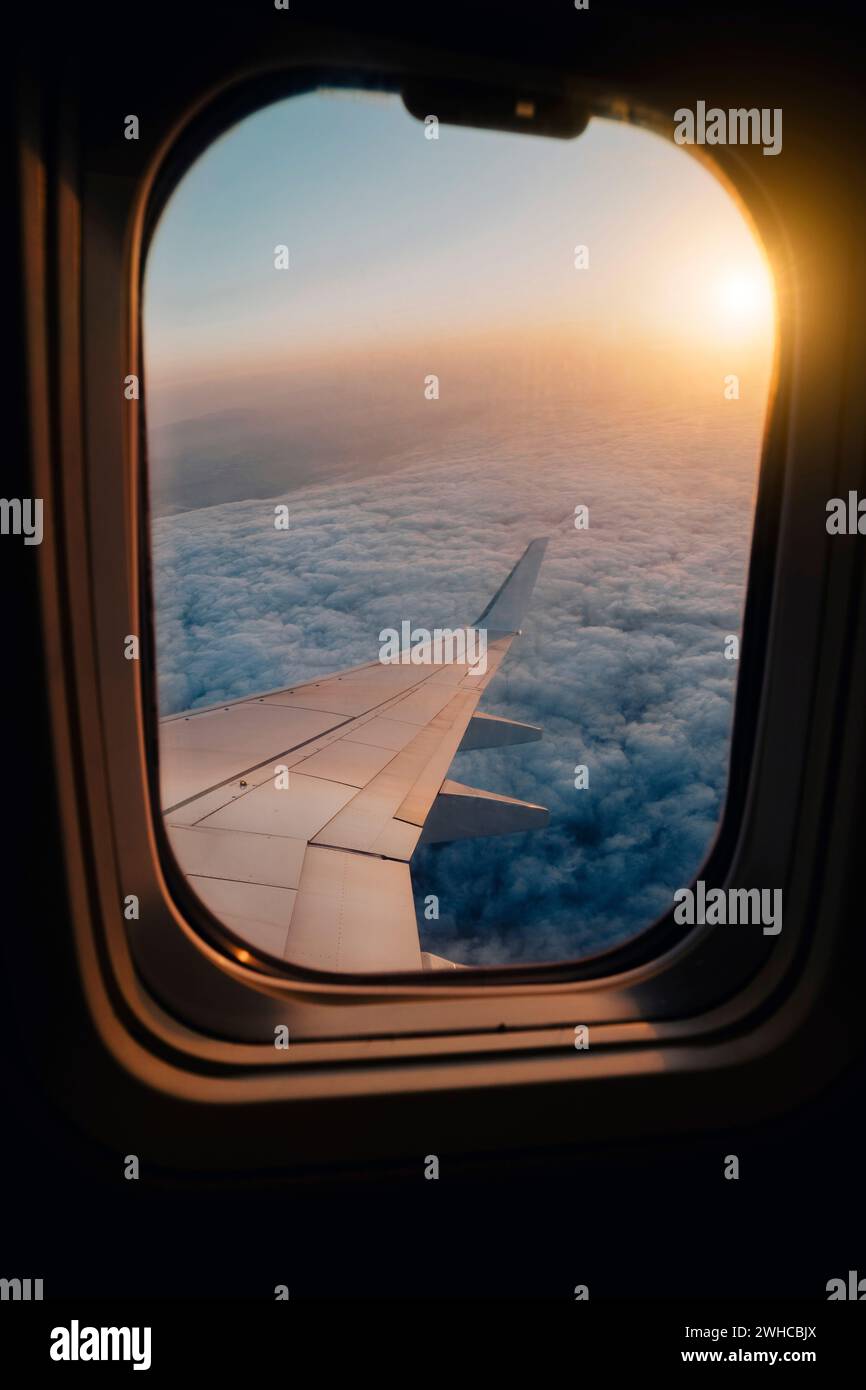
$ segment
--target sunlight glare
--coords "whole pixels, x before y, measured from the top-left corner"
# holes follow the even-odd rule
[[[766,271],[756,270],[732,270],[723,275],[715,284],[715,299],[717,311],[727,324],[732,327],[760,330],[766,327],[772,315],[772,290],[769,275]]]

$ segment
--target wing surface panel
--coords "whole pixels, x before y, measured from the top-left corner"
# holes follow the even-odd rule
[[[319,970],[351,972],[452,967],[452,963],[420,949],[409,864],[420,838],[447,839],[452,826],[460,837],[524,829],[543,822],[545,809],[445,781],[459,747],[519,742],[521,726],[501,720],[502,731],[479,724],[478,701],[508,652],[531,596],[546,542],[533,541],[475,625],[486,629],[486,652],[479,661],[435,660],[434,644],[419,644],[395,663],[372,662],[318,680],[163,720],[160,737],[161,797],[172,850],[203,903],[240,938],[265,952]],[[467,653],[478,655],[465,628]]]

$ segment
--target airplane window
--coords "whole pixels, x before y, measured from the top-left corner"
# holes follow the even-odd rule
[[[773,286],[761,249],[740,208],[710,171],[673,142],[640,128],[595,118],[577,140],[558,140],[417,121],[395,96],[322,91],[268,105],[213,142],[176,187],[158,223],[146,264],[143,332],[162,805],[171,848],[197,895],[236,936],[268,955],[317,969],[364,972],[579,959],[647,928],[699,872],[718,830],[724,804],[753,511],[774,346]]]

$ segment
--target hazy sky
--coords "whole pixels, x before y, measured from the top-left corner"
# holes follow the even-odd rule
[[[252,399],[260,380],[279,381],[348,360],[361,370],[392,352],[432,373],[459,344],[461,375],[479,356],[466,351],[477,337],[481,356],[534,346],[554,364],[572,350],[597,351],[607,345],[649,369],[657,355],[685,349],[690,361],[699,347],[736,372],[766,353],[769,326],[768,281],[755,240],[730,197],[710,173],[680,147],[635,127],[596,119],[577,140],[564,141],[442,126],[439,141],[425,139],[423,125],[407,114],[396,96],[314,94],[273,104],[240,123],[208,149],[178,186],[157,228],[146,267],[146,367],[154,425]],[[274,269],[274,247],[288,245],[290,269]],[[574,269],[574,247],[589,247],[589,270]]]

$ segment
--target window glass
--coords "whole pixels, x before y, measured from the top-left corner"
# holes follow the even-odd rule
[[[344,883],[360,944],[336,968],[386,968],[408,862],[423,964],[507,964],[574,958],[609,947],[650,925],[699,871],[718,829],[725,797],[740,630],[774,331],[771,279],[753,232],[730,194],[689,152],[640,128],[594,119],[580,138],[564,141],[445,126],[433,130],[407,114],[398,98],[325,91],[272,104],[241,122],[201,155],[175,190],[158,224],[145,267],[144,342],[161,766],[178,779],[164,795],[173,848],[197,892],[237,935],[271,954],[326,968],[334,927],[328,884]],[[195,723],[184,713],[298,686],[381,659],[386,634],[473,626],[530,542],[549,538],[516,638],[478,699],[478,711],[543,729],[542,738],[473,749],[415,761],[425,776],[530,804],[529,809],[446,787],[427,815],[402,800],[376,837],[366,827],[393,777],[411,776],[384,686],[385,724],[347,744],[339,719],[371,719],[330,695]],[[285,710],[307,710],[302,761],[285,752],[297,742]],[[295,782],[291,815],[275,798],[280,765]],[[413,842],[412,817],[458,838]],[[442,715],[428,699],[413,740]],[[351,815],[363,819],[362,846],[347,843]]]

